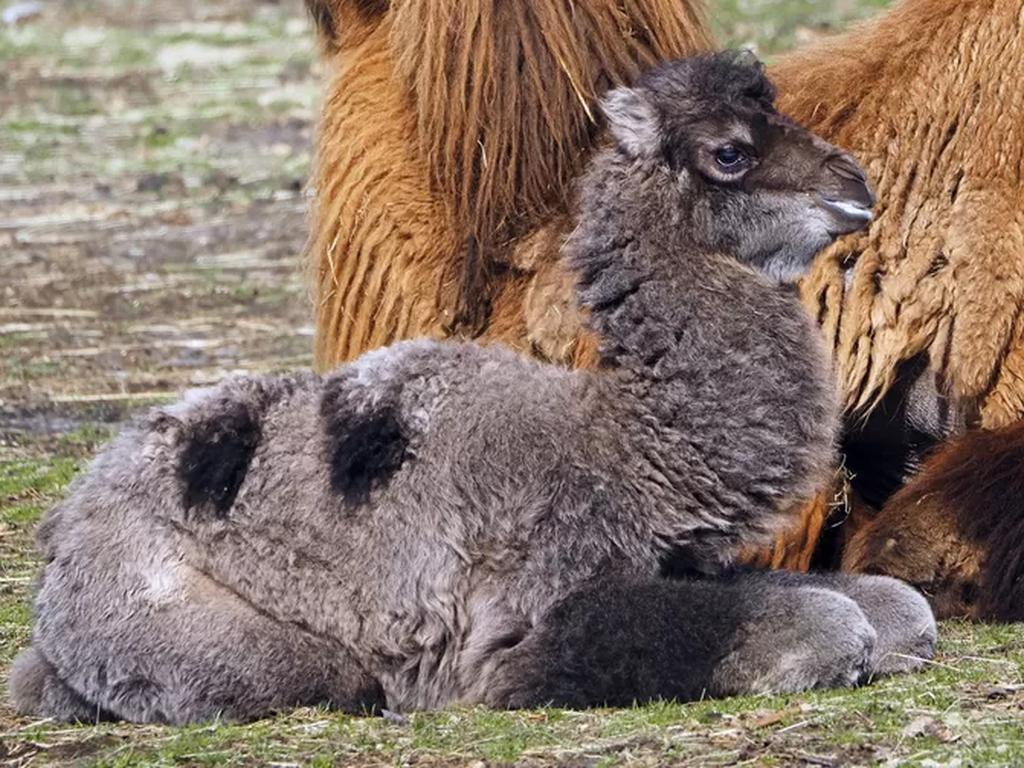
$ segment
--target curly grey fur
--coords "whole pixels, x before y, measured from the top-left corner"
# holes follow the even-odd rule
[[[37,600],[33,645],[11,675],[14,698],[21,709],[73,719],[93,713],[141,721],[186,722],[214,717],[247,718],[297,704],[321,702],[351,710],[434,708],[457,702],[518,706],[552,701],[581,706],[648,698],[779,691],[855,682],[870,672],[880,641],[897,649],[931,617],[913,613],[877,630],[854,598],[815,583],[778,584],[770,579],[718,577],[741,544],[767,540],[788,503],[813,491],[832,461],[838,420],[824,350],[791,289],[775,279],[805,267],[818,248],[849,224],[818,198],[850,186],[852,161],[777,115],[759,65],[721,54],[669,64],[606,102],[613,142],[596,157],[582,185],[580,223],[566,250],[580,277],[579,294],[603,340],[604,367],[598,372],[569,371],[531,361],[505,348],[415,340],[371,353],[325,377],[240,377],[156,411],[103,452],[44,523],[39,538],[47,561]],[[717,180],[702,154],[712,141],[751,141],[759,162],[743,179]],[[672,581],[659,575],[668,562],[686,578]],[[852,187],[860,203],[871,198],[862,181]]]

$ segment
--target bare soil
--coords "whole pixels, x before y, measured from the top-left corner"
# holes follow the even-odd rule
[[[226,373],[304,366],[310,363],[310,310],[300,269],[307,205],[304,189],[312,142],[317,86],[311,37],[298,2],[104,2],[47,4],[41,16],[7,33],[0,66],[0,446],[0,458],[24,455],[36,438],[91,423],[118,421],[141,403],[222,378]]]

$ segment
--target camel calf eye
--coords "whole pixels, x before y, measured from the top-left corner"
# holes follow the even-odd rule
[[[741,151],[732,145],[728,145],[715,151],[715,157],[716,161],[720,167],[726,170],[735,170],[742,167],[745,157]]]

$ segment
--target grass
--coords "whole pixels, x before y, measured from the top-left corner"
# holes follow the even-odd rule
[[[27,643],[30,630],[30,585],[38,563],[31,535],[35,524],[45,509],[57,500],[79,467],[78,459],[63,457],[52,457],[35,460],[0,461],[0,665],[7,665],[17,651]]]
[[[73,225],[25,225],[17,234],[28,250],[15,252],[12,280],[0,280],[0,323],[0,676],[30,636],[31,583],[39,563],[31,534],[43,511],[59,500],[74,475],[133,410],[162,400],[163,393],[214,380],[230,370],[263,370],[309,363],[308,310],[296,265],[304,231],[302,205],[275,199],[308,173],[312,123],[318,91],[312,43],[298,0],[267,3],[174,0],[69,0],[70,23],[53,14],[25,27],[0,27],[0,86],[0,145],[0,192],[17,192],[20,219],[44,217],[65,206]],[[186,728],[35,723],[0,706],[0,766],[490,765],[885,765],[1024,765],[1024,626],[942,625],[939,657],[920,673],[884,679],[862,689],[581,712],[549,710],[510,713],[460,709],[394,721],[306,709],[247,725],[215,724]],[[751,45],[767,57],[885,6],[885,0],[710,0],[713,23],[724,44]],[[96,298],[117,281],[151,286],[110,300]],[[90,311],[75,320],[45,320],[53,308]],[[152,174],[167,174],[172,183],[152,190],[139,182]],[[141,11],[157,20],[142,28],[128,18]],[[209,354],[191,341],[216,341]],[[12,243],[0,226],[0,252]]]
[[[97,766],[255,765],[424,765],[481,764],[692,765],[888,765],[1015,765],[1024,753],[1024,727],[1021,722],[1021,676],[1024,671],[1024,634],[1016,627],[987,627],[950,623],[943,627],[942,653],[936,663],[920,674],[890,678],[853,691],[832,691],[780,697],[749,697],[684,705],[664,703],[619,710],[496,712],[475,708],[412,716],[405,722],[349,717],[310,708],[248,725],[214,724],[184,728],[107,725],[64,728],[42,723],[4,734],[25,757],[32,753],[39,764],[77,754]]]
[[[709,14],[718,39],[726,45],[748,47],[769,58],[821,34],[840,29],[849,24],[866,18],[889,4],[889,0],[710,0]]]
[[[78,467],[77,460],[65,458],[54,458],[49,460],[35,461],[20,461],[0,463],[0,495],[5,498],[4,506],[0,510],[0,523],[15,526],[27,526],[37,521],[39,508],[45,503],[53,500],[74,475]]]

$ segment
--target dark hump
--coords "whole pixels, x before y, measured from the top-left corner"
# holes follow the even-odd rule
[[[246,403],[225,400],[223,406],[210,416],[189,425],[180,459],[178,475],[183,487],[183,501],[187,514],[194,512],[207,512],[218,518],[225,518],[234,503],[240,487],[245,478],[254,452],[261,439],[260,419]]]
[[[409,456],[409,440],[400,420],[397,403],[385,398],[363,408],[352,405],[346,396],[348,382],[343,378],[328,383],[321,405],[321,415],[324,421],[331,488],[348,502],[362,504],[367,502],[370,492],[384,484],[397,472]]]

